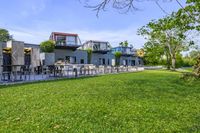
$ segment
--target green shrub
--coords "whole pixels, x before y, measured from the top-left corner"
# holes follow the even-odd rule
[[[116,60],[116,66],[119,66],[120,64],[120,59],[122,55],[122,53],[120,52],[116,52],[114,53]]]
[[[88,64],[91,64],[92,54],[92,49],[88,48],[90,49],[87,49],[88,62]]]
[[[50,40],[42,42],[41,41],[40,48],[43,53],[44,52],[49,53],[53,52],[55,48],[55,44],[54,41]]]
[[[181,76],[181,79],[186,80],[184,81],[190,82],[200,79],[199,75],[194,74],[196,73],[187,72],[185,74],[184,72]]]

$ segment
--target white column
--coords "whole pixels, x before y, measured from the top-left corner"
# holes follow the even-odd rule
[[[8,41],[7,43],[7,47],[8,47],[12,48],[11,53],[12,66],[13,65],[24,65],[24,42],[16,41]]]
[[[38,48],[32,48],[31,51],[31,66],[34,67],[40,66],[40,49]]]

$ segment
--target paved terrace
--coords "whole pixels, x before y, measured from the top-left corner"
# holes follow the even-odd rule
[[[60,79],[69,78],[78,78],[82,77],[95,76],[109,74],[116,74],[121,73],[134,72],[143,71],[144,69],[143,67],[131,66],[121,66],[117,67],[105,66],[98,66],[88,64],[86,65],[80,64],[82,65],[77,64],[75,65],[70,64],[66,64],[64,65],[60,65],[48,66],[42,67],[41,71],[40,72],[34,71],[30,68],[25,70],[20,69],[19,71],[4,72],[1,74],[1,78],[0,85],[5,85],[23,83],[32,82],[43,81]]]

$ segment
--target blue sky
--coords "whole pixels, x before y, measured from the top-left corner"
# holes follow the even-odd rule
[[[116,10],[108,7],[105,12],[100,12],[98,19],[95,12],[90,9],[84,7],[84,0],[78,1],[80,0],[12,0],[12,2],[7,0],[0,0],[0,28],[5,28],[9,30],[16,40],[39,44],[40,42],[48,39],[51,32],[54,31],[72,33],[78,33],[80,38],[83,42],[87,40],[98,40],[109,41],[113,46],[117,46],[121,41],[127,40],[137,48],[141,48],[145,41],[143,37],[137,36],[137,29],[146,24],[151,20],[161,18],[166,15],[161,10],[155,3],[151,1],[141,2],[135,2],[135,6],[141,10],[137,11],[131,12],[127,14],[121,14]],[[160,4],[166,11],[170,13],[180,8],[176,2],[168,2],[165,0],[165,2],[160,2]],[[94,0],[99,1],[101,0]]]

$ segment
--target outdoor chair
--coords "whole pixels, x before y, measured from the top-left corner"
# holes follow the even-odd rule
[[[50,70],[48,66],[41,66],[42,79],[43,78],[45,74],[46,75],[49,77],[51,76],[51,74]]]
[[[10,81],[11,79],[11,66],[3,66],[3,71],[1,77],[2,75],[1,80],[6,81]]]
[[[70,77],[70,73],[72,77],[73,76],[73,72],[74,70],[72,65],[69,65],[67,71],[67,76]]]
[[[79,69],[80,70],[79,73],[80,71],[79,75],[85,75],[84,66],[85,65],[81,65]]]
[[[107,66],[107,71],[108,73],[112,73],[112,69],[111,71],[112,67],[111,66]]]
[[[24,76],[24,80],[27,80],[27,76],[30,81],[31,71],[30,66],[21,66],[20,71],[20,75],[21,79],[23,75]]]
[[[11,79],[11,72],[9,71],[3,71],[2,73],[1,80],[4,81],[10,81]]]
[[[94,65],[90,65],[89,68],[89,72],[93,75],[95,75],[96,74],[96,67]],[[95,73],[95,74],[94,74],[94,73]]]

